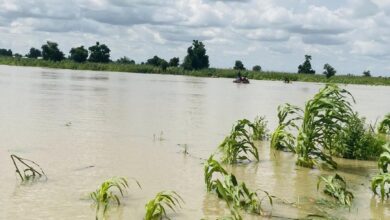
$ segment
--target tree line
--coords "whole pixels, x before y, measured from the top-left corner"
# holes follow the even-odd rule
[[[136,64],[135,61],[125,56],[113,61],[110,58],[110,53],[111,51],[107,45],[96,42],[96,44],[86,48],[82,46],[71,48],[68,58],[58,47],[58,43],[47,40],[46,44],[42,45],[40,49],[32,47],[25,56],[26,57],[32,59],[40,59],[52,61],[61,61],[65,59],[68,59],[78,63],[90,62],[103,63],[115,62],[119,64]],[[159,67],[164,70],[169,67],[178,67],[180,66],[186,70],[196,70],[209,68],[209,56],[205,53],[207,52],[204,43],[197,40],[193,40],[192,45],[187,49],[187,53],[181,65],[179,57],[173,57],[168,61],[155,55],[155,56],[139,64],[143,65],[144,64]],[[315,74],[315,70],[313,70],[311,63],[312,57],[309,55],[305,55],[304,62],[298,66],[298,70],[297,73],[302,74]],[[332,77],[337,73],[336,69],[329,64],[325,64],[323,68],[324,70],[323,74],[328,78]],[[24,57],[20,54],[16,53],[15,54],[9,49],[0,49],[0,56],[6,56],[20,58]],[[233,69],[239,71],[243,71],[247,70],[242,61],[236,59]],[[252,67],[252,71],[260,72],[262,69],[260,65],[256,65]],[[363,71],[363,76],[370,77],[371,75],[370,70]]]

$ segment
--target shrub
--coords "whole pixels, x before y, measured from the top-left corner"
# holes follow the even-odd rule
[[[373,131],[366,127],[364,118],[360,118],[356,115],[352,117],[351,116],[350,120],[343,128],[339,133],[336,140],[337,143],[335,149],[335,153],[339,156],[349,159],[353,159],[366,160],[371,159],[378,158],[382,151],[382,147],[386,142],[385,138],[381,136],[374,133]]]

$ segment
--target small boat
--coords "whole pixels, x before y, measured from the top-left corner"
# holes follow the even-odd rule
[[[236,79],[232,82],[235,83],[249,84],[250,83],[248,79],[244,78],[240,79]]]

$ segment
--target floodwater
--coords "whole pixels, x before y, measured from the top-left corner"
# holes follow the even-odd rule
[[[175,190],[186,202],[177,214],[169,214],[174,219],[214,219],[229,214],[225,203],[206,193],[203,178],[203,159],[213,153],[236,120],[244,118],[253,119],[258,115],[265,115],[269,122],[270,130],[274,129],[277,123],[276,110],[278,105],[287,102],[301,106],[324,85],[313,83],[299,83],[285,84],[281,82],[253,81],[248,85],[231,84],[231,79],[200,78],[179,76],[61,70],[0,66],[0,219],[94,219],[95,212],[87,193],[95,190],[102,181],[113,176],[134,177],[141,183],[142,189],[137,188],[136,184],[130,181],[130,187],[121,207],[112,209],[109,213],[109,219],[143,219],[145,203],[158,192],[164,190]],[[315,204],[316,199],[325,198],[321,192],[316,191],[317,176],[330,172],[295,167],[295,156],[289,153],[270,151],[268,142],[258,143],[260,151],[260,163],[229,167],[240,181],[244,181],[253,189],[261,188],[276,196],[296,204],[291,206],[276,200],[273,208],[265,204],[266,211],[279,219],[304,217],[310,214],[326,214],[347,219],[390,219],[390,203],[381,204],[372,195],[369,188],[369,180],[377,171],[375,162],[339,160],[339,173],[346,179],[355,196],[352,208],[339,208],[331,209]],[[354,108],[372,124],[390,110],[390,87],[372,86],[346,86],[357,102]],[[35,161],[42,166],[48,177],[48,181],[29,185],[21,185],[14,171],[9,154],[15,154]],[[190,156],[183,155],[180,145],[188,145]],[[245,219],[257,219],[260,217],[246,216]]]

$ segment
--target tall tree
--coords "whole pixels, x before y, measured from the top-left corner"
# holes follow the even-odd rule
[[[171,58],[169,62],[169,66],[174,67],[178,67],[179,65],[180,59],[178,57],[174,57],[172,58]]]
[[[154,57],[147,60],[146,64],[148,65],[157,66],[161,66],[162,63],[167,61],[165,61],[165,60],[161,58],[156,55]]]
[[[81,63],[86,61],[88,56],[88,51],[83,47],[85,46],[79,46],[81,47],[72,48],[70,51],[70,56],[69,58],[74,61],[77,62]]]
[[[329,78],[335,75],[337,71],[330,65],[329,64],[325,64],[324,66],[324,70],[326,70],[322,73],[327,77],[325,78]]]
[[[96,42],[96,45],[89,47],[90,55],[88,61],[93,62],[97,62],[106,63],[110,62],[110,51],[111,51],[105,44],[101,44],[98,42]]]
[[[193,44],[187,50],[187,55],[184,59],[184,61],[182,65],[184,69],[188,70],[208,68],[209,66],[209,58],[207,54],[206,56],[206,52],[205,45],[201,42],[197,40],[193,40]]]
[[[55,42],[47,41],[47,44],[43,45],[42,46],[42,56],[44,60],[59,61],[63,60],[65,57],[64,58],[64,53],[59,50],[58,48],[58,44]]]
[[[304,63],[298,66],[298,73],[307,74],[315,74],[315,70],[313,70],[311,65],[310,60],[313,58],[309,55],[305,55],[305,59]]]
[[[255,71],[260,72],[262,69],[260,65],[256,65],[254,66],[253,66],[252,70]]]
[[[168,62],[165,60],[155,55],[153,58],[147,60],[146,64],[149,65],[158,66],[162,68],[164,70],[169,66]]]
[[[124,56],[124,57],[119,58],[116,62],[120,64],[135,64],[135,61],[131,59],[127,58],[129,57]]]
[[[10,49],[6,50],[8,49],[0,49],[0,56],[12,56],[13,54],[11,50]]]
[[[371,77],[371,73],[370,70],[367,70],[363,72],[363,76],[367,77]]]
[[[26,54],[26,57],[30,58],[34,58],[35,59],[42,56],[42,54],[41,50],[37,49],[33,47],[31,48],[30,49],[28,54]]]
[[[233,69],[238,70],[246,70],[246,69],[243,64],[242,61],[238,60],[236,60],[235,63],[235,65]]]

